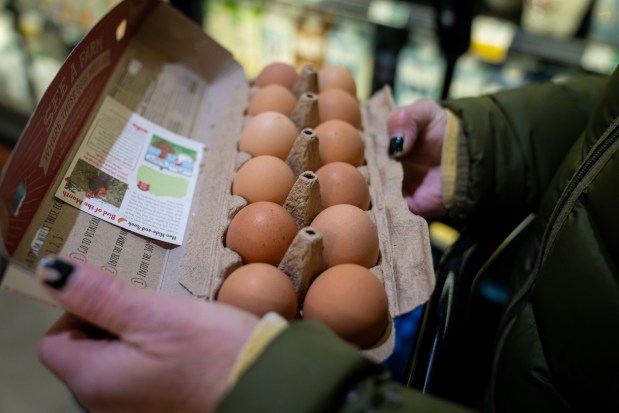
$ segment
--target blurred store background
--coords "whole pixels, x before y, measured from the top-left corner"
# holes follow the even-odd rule
[[[609,73],[619,61],[619,0],[361,0],[177,0],[172,2],[202,25],[205,31],[230,50],[245,68],[248,77],[255,76],[263,66],[278,59],[300,67],[309,62],[318,67],[327,64],[344,65],[353,72],[357,80],[360,99],[364,99],[385,84],[392,85],[397,104],[408,103],[420,97],[438,98],[468,96],[516,86],[526,83],[570,76],[581,72]],[[8,147],[17,139],[31,111],[71,49],[105,12],[116,4],[119,0],[0,0],[0,141]]]
[[[407,0],[178,0],[172,2],[231,52],[244,67],[250,78],[269,62],[282,61],[301,67],[309,62],[315,66],[342,65],[351,70],[357,81],[359,98],[363,100],[385,85],[391,86],[397,105],[403,105],[422,97],[437,99],[477,95],[528,83],[569,77],[582,73],[610,73],[619,62],[619,0]],[[36,104],[69,52],[102,15],[119,0],[0,0],[0,165],[4,164]],[[0,361],[3,366],[0,376],[0,413],[20,411],[37,412],[70,411],[75,402],[62,389],[58,407],[48,399],[38,402],[25,389],[32,385],[63,389],[35,362],[34,345],[49,322],[49,312],[32,306],[28,310],[47,314],[29,327],[15,317],[23,305],[19,298],[0,295]],[[450,228],[437,223],[432,227],[433,247],[440,251],[458,235]],[[7,326],[20,325],[19,334],[31,333],[31,341],[23,348]],[[30,358],[23,361],[23,349],[28,349]],[[13,359],[13,369],[4,368]],[[41,376],[39,385],[32,379]]]

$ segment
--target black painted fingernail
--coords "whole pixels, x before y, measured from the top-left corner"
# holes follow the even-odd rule
[[[55,289],[60,290],[65,286],[74,270],[74,266],[62,260],[55,258],[43,258],[40,262],[40,277],[45,284]]]
[[[390,140],[388,151],[389,156],[394,157],[395,157],[401,154],[403,150],[404,144],[404,137],[401,135],[395,135],[397,136],[393,136]]]

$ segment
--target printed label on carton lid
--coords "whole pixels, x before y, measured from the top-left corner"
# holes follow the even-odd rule
[[[107,97],[97,114],[66,174],[56,193],[57,198],[87,213],[126,229],[150,238],[177,245],[182,243],[204,150],[203,144],[176,134],[138,115],[111,98]]]

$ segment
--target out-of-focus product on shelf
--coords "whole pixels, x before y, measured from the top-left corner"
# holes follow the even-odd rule
[[[312,65],[318,68],[322,67],[324,63],[328,29],[329,31],[329,21],[318,13],[307,12],[303,14],[298,21],[297,32],[297,45],[295,53],[296,63],[298,67],[302,67],[306,65]]]
[[[256,76],[263,66],[262,53],[262,20],[263,10],[261,4],[255,1],[244,1],[210,0],[207,4],[206,18],[204,23],[206,31],[225,48],[231,51],[236,59],[244,68],[249,78]]]
[[[499,89],[502,90],[512,89],[523,85],[530,82],[530,72],[535,70],[539,66],[534,59],[525,57],[519,58],[512,57],[512,58],[503,63],[497,72],[498,76],[496,80]]]
[[[238,5],[235,3],[229,3],[223,0],[207,0],[206,18],[204,22],[204,29],[208,34],[225,48],[229,50],[235,54],[235,58],[241,62],[241,59],[233,47],[238,43],[236,36],[238,32],[235,29],[235,24],[239,25],[238,16]]]
[[[575,35],[581,25],[586,14],[593,0],[525,0],[523,6],[521,19],[521,23],[524,29],[533,33],[547,35],[562,38],[569,38]]]
[[[587,43],[583,51],[580,59],[580,63],[583,68],[587,70],[599,73],[612,73],[619,63],[619,48],[613,45],[596,41],[592,41]]]
[[[49,85],[60,68],[65,58],[69,48],[58,39],[54,42],[51,35],[45,32],[46,26],[45,18],[38,9],[25,9],[20,12],[18,27],[28,54],[27,76],[30,82],[30,92],[35,101],[39,100]]]
[[[263,11],[262,38],[262,67],[274,62],[283,62],[296,66],[295,56],[297,28],[296,22],[298,18],[299,11],[292,8],[286,7],[286,8],[274,6],[272,2],[268,4]]]
[[[469,52],[461,56],[458,60],[455,67],[452,81],[449,92],[449,97],[454,98],[468,97],[475,96],[497,90],[501,87],[493,78],[496,70],[496,66],[482,60],[474,54]]]
[[[372,74],[373,70],[374,52],[375,26],[369,23],[347,18],[342,18],[337,20],[332,26],[327,35],[325,55],[325,65],[334,66],[341,66],[346,68],[353,74],[357,87],[357,97],[362,100],[366,99],[371,95]]]
[[[14,20],[12,15],[4,12],[0,8],[0,50],[4,50],[10,48],[12,44],[16,42],[16,35],[13,28],[14,26]]]
[[[398,28],[404,28],[408,23],[411,12],[411,8],[409,3],[400,1],[382,0],[374,0],[369,3],[367,11],[367,17],[369,21],[378,24]]]
[[[398,106],[409,104],[421,98],[440,99],[446,63],[439,49],[435,38],[431,33],[411,30],[407,44],[402,49],[398,57],[394,87],[394,98]]]
[[[596,0],[592,11],[590,27],[588,33],[590,38],[596,40],[617,45],[619,45],[619,0]]]
[[[31,9],[22,11],[19,16],[19,20],[18,24],[19,30],[24,37],[29,38],[34,38],[39,37],[44,30],[45,22],[44,16],[36,9]]]
[[[34,107],[29,87],[26,66],[25,68],[26,57],[20,45],[18,36],[15,30],[14,16],[8,13],[5,13],[0,10],[0,104],[21,112],[28,113]]]
[[[84,2],[80,0],[15,0],[14,5],[18,15],[17,19],[6,11],[0,15],[0,103],[8,107],[26,113],[30,112],[57,72],[69,51],[96,22],[120,0],[99,0],[95,2]]]
[[[583,72],[575,68],[570,69],[555,65],[545,64],[533,57],[522,55],[511,55],[504,61],[500,63],[492,63],[481,58],[473,52],[469,52],[458,59],[450,89],[449,98],[455,98],[470,97],[515,88],[527,84],[551,81],[561,81]]]
[[[75,45],[96,22],[120,0],[100,0],[94,1],[72,0],[15,0],[17,8],[23,13],[28,12],[37,12],[49,22],[57,26],[60,35],[65,43],[71,46]]]
[[[506,59],[512,42],[517,30],[516,24],[500,19],[481,15],[475,17],[472,22],[470,50],[483,59],[492,63],[501,63]]]
[[[41,98],[43,94],[61,67],[63,62],[53,57],[44,55],[40,55],[32,60],[29,72],[32,85],[32,90],[37,101]]]
[[[290,64],[299,70],[310,63],[318,70],[326,65],[334,65],[346,67],[354,75],[358,89],[358,98],[363,99],[371,94],[371,85],[375,26],[371,23],[344,16],[337,16],[300,5],[286,4],[276,2],[266,3],[248,0],[210,0],[207,4],[205,30],[208,34],[233,53],[236,59],[244,68],[248,78],[255,77],[264,66],[274,62],[282,62]]]

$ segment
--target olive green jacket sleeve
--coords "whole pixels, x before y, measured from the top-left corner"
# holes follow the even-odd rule
[[[370,361],[354,347],[345,343],[317,322],[299,321],[292,324],[271,343],[262,354],[245,372],[227,395],[218,409],[218,413],[276,413],[320,413],[337,412],[341,413],[368,412],[466,412],[464,408],[424,395],[392,381],[382,367]]]
[[[532,84],[521,88],[485,96],[441,102],[461,120],[461,130],[454,198],[450,210],[451,217],[457,222],[465,222],[479,218],[499,218],[536,210],[541,198],[555,171],[572,145],[586,126],[595,102],[604,88],[607,78],[602,76],[585,76],[559,83]]]

